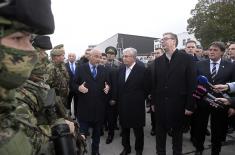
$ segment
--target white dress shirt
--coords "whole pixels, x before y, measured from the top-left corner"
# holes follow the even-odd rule
[[[129,75],[131,72],[131,71],[136,63],[135,62],[129,67],[126,66],[125,79],[125,81],[128,79]]]

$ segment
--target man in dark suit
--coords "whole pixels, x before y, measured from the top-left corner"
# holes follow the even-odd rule
[[[156,144],[157,154],[162,155],[166,155],[166,138],[167,132],[172,132],[173,154],[176,155],[182,155],[182,142],[184,115],[191,115],[193,110],[194,104],[193,100],[192,93],[195,87],[196,79],[196,74],[195,65],[193,60],[191,56],[184,52],[179,51],[176,48],[178,41],[177,35],[173,33],[165,33],[161,40],[162,48],[164,49],[165,53],[154,61],[154,68],[152,74],[153,79],[152,98],[152,104],[154,105],[156,125]]]
[[[211,149],[213,155],[218,155],[221,150],[221,142],[225,141],[228,124],[228,108],[221,109],[212,107],[202,100],[197,102],[198,107],[194,114],[193,125],[196,131],[195,136],[195,140],[196,154],[201,155],[204,149],[205,134],[210,113],[211,115],[211,132],[212,140],[211,138],[212,146],[212,151]],[[199,61],[197,64],[197,75],[203,75],[207,77],[209,82],[214,85],[219,84],[226,84],[224,83],[235,81],[235,74],[234,70],[235,70],[234,66],[231,62],[225,61],[221,59],[225,51],[225,47],[224,43],[220,42],[212,42],[209,48],[209,60]],[[217,97],[221,97],[221,94],[217,94],[212,92],[213,95]],[[212,90],[211,89],[208,85],[206,90]]]
[[[120,122],[122,129],[122,144],[124,148],[120,155],[126,155],[131,152],[130,139],[130,128],[133,128],[135,137],[135,145],[136,155],[142,155],[144,143],[144,135],[143,128],[145,124],[145,99],[146,99],[150,89],[148,84],[150,76],[147,75],[147,71],[145,67],[140,65],[141,64],[136,63],[137,50],[133,48],[126,48],[123,52],[123,61],[124,65],[119,68],[118,75],[118,107]]]
[[[93,127],[92,138],[92,155],[99,155],[100,132],[104,120],[105,108],[106,101],[109,90],[109,82],[108,75],[104,67],[100,65],[98,65],[100,61],[101,57],[101,52],[93,48],[90,55],[89,62],[84,64],[79,67],[76,77],[76,86],[79,91],[78,102],[78,112],[79,116],[78,118],[80,125],[80,130],[81,134],[86,135],[88,132],[89,127]]]
[[[65,65],[67,70],[69,74],[69,91],[67,103],[67,109],[71,109],[71,103],[73,98],[74,100],[74,115],[76,119],[77,116],[77,112],[78,96],[78,90],[76,89],[74,89],[75,79],[75,74],[77,70],[77,65],[75,61],[76,61],[76,54],[74,53],[69,53],[68,56],[68,61]]]

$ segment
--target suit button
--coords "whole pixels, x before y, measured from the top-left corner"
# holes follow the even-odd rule
[[[168,86],[165,86],[165,89],[168,89]]]

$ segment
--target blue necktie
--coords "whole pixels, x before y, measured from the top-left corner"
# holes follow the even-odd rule
[[[218,63],[212,63],[213,65],[211,73],[211,78],[214,79],[216,75],[216,64]]]
[[[75,74],[75,70],[73,64],[71,62],[71,70],[73,74]]]
[[[93,78],[95,78],[97,74],[96,70],[96,66],[92,66],[92,74]]]

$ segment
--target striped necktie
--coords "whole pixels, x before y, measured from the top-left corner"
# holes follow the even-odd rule
[[[212,63],[213,65],[211,73],[211,78],[214,79],[216,75],[216,64],[218,63]]]

